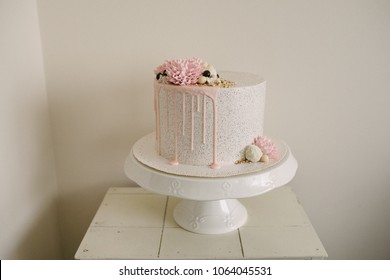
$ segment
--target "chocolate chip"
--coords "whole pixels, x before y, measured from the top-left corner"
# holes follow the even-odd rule
[[[211,74],[209,70],[206,70],[201,74],[205,77],[211,77]]]

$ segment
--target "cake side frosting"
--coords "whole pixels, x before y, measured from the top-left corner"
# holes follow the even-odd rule
[[[167,159],[171,164],[208,165],[212,168],[218,168],[222,165],[232,164],[245,158],[245,150],[248,145],[253,143],[255,138],[263,135],[264,110],[265,102],[265,81],[257,76],[252,74],[236,72],[223,72],[217,73],[229,82],[221,85],[221,77],[215,75],[216,71],[212,67],[208,66],[212,71],[211,75],[216,77],[212,83],[210,79],[202,79],[204,71],[195,70],[191,65],[191,73],[196,72],[189,84],[177,84],[167,81],[163,67],[156,71],[155,94],[156,130],[156,147],[158,154]],[[180,76],[177,81],[189,81]],[[209,85],[200,85],[199,81],[204,82]],[[201,72],[201,77],[193,78]]]

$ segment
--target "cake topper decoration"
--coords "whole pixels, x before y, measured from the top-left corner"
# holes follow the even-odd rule
[[[246,146],[244,153],[244,158],[235,162],[236,164],[249,163],[253,163],[258,162],[267,163],[271,160],[277,160],[279,156],[278,150],[275,143],[271,140],[263,136],[257,136],[251,145]]]
[[[162,64],[157,67],[154,71],[156,76],[156,80],[160,83],[177,85],[181,86],[196,85],[202,85],[224,87],[231,87],[235,84],[233,82],[220,78],[214,66],[198,58],[191,58],[187,59],[177,59],[167,60]]]
[[[259,136],[254,139],[254,143],[253,144],[259,147],[263,153],[263,156],[262,161],[268,162],[267,161],[270,159],[277,159],[278,155],[277,147],[273,141],[269,139],[264,136]]]
[[[204,70],[202,73],[202,74],[198,79],[198,83],[200,84],[204,84],[211,85],[217,82],[219,78],[219,76],[216,71],[213,65],[209,64],[205,62],[202,66],[203,66]]]

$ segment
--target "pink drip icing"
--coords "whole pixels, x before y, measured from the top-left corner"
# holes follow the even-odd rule
[[[177,165],[179,164],[178,159],[178,150],[177,146],[178,142],[178,129],[177,104],[177,92],[174,92],[174,111],[175,109],[174,116],[174,129],[175,133],[174,138],[174,159],[169,163],[172,165]]]
[[[206,104],[205,99],[206,101],[206,97],[207,96],[203,95],[202,101],[203,105],[202,103],[203,114],[202,131],[202,143],[205,144],[206,140],[205,141],[206,120]]]
[[[213,161],[211,165],[209,166],[213,169],[217,169],[221,167],[220,166],[217,162],[217,139],[216,141],[217,135],[217,110],[216,101],[218,93],[217,91],[206,91],[205,94],[209,97],[210,97],[213,103],[213,114],[214,118],[213,133]]]
[[[159,86],[158,85],[155,89],[155,103],[156,121],[156,133],[157,147],[157,151],[158,155],[161,155],[161,136],[160,125],[161,127],[160,120],[160,95],[161,87]]]
[[[190,147],[193,152],[194,149],[194,143],[193,145],[194,139],[194,108],[193,110],[194,104],[194,95],[191,95],[191,133],[190,137],[191,135],[190,142]]]
[[[185,107],[186,109],[185,105],[186,97],[185,99],[185,95],[183,92],[182,97],[182,135],[185,136]]]
[[[168,96],[169,98],[168,93],[167,91],[165,96],[166,102],[166,132],[170,131],[169,130],[169,114],[168,103],[169,101]]]
[[[174,159],[170,161],[170,164],[175,165],[179,165],[178,156],[178,118],[177,97],[178,93],[182,95],[182,133],[184,136],[185,130],[185,95],[187,94],[191,95],[191,150],[194,149],[193,143],[194,131],[194,95],[197,98],[196,111],[200,113],[200,95],[197,93],[192,93],[191,90],[187,92],[172,87],[172,92],[174,99]],[[200,94],[203,96],[202,103],[203,118],[202,128],[203,144],[205,144],[206,116],[206,96],[211,99],[213,106],[213,116],[214,120],[213,127],[213,152],[211,168],[216,169],[221,168],[217,161],[217,107],[216,102],[218,94],[217,89],[211,87],[205,90]],[[158,155],[161,155],[161,139],[160,100],[160,95],[161,87],[157,86],[155,90],[155,100],[156,124],[156,134]],[[166,115],[167,119],[166,125],[167,131],[169,124],[168,119],[169,115],[168,96],[166,97],[167,103],[166,105],[167,109]],[[166,95],[167,96],[169,92],[167,89]]]
[[[154,97],[154,102],[153,100],[154,106],[155,118],[156,132],[156,136],[155,138],[157,141],[158,137],[157,133],[158,125],[158,119],[157,110],[157,106],[156,102],[157,102],[156,90],[155,88]]]

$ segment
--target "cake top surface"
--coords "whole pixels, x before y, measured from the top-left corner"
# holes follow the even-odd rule
[[[157,67],[154,71],[157,83],[175,86],[208,86],[225,88],[238,87],[253,86],[265,81],[257,75],[241,72],[225,71],[217,72],[213,65],[206,62],[198,58],[190,58],[188,59],[179,59],[167,60],[162,64]]]
[[[261,77],[255,74],[245,72],[229,71],[219,71],[220,75],[226,79],[230,81],[233,81],[234,83],[233,87],[241,87],[254,86],[264,82],[266,81]]]

